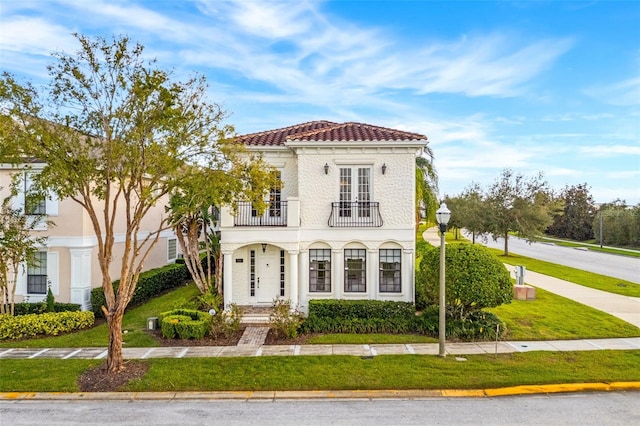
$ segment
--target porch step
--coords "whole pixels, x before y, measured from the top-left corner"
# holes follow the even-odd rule
[[[265,342],[269,329],[269,327],[247,327],[245,330],[238,343],[237,346],[262,346]]]
[[[270,320],[270,316],[272,312],[272,308],[270,307],[244,305],[239,307],[243,310],[243,317],[241,322],[244,324],[268,324]]]

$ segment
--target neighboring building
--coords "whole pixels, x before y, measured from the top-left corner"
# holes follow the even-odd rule
[[[264,160],[279,170],[282,186],[272,189],[267,209],[261,215],[248,203],[240,203],[235,212],[228,208],[222,208],[220,224],[221,248],[224,258],[224,302],[242,305],[271,305],[275,298],[288,299],[305,312],[310,299],[373,299],[414,302],[415,246],[415,159],[427,143],[427,137],[419,134],[359,123],[336,123],[325,121],[314,121],[284,128],[241,136],[236,139],[249,150],[263,153]]]
[[[70,199],[59,200],[53,195],[39,200],[24,200],[30,183],[29,175],[43,169],[45,163],[30,163],[30,170],[22,181],[22,188],[13,200],[13,208],[24,210],[27,201],[28,211],[39,223],[33,232],[38,236],[47,236],[46,244],[36,255],[37,265],[31,266],[23,265],[20,270],[16,287],[16,303],[23,301],[36,302],[45,300],[49,285],[57,302],[74,303],[80,304],[84,310],[90,308],[90,292],[92,288],[102,286],[102,276],[97,256],[98,252],[97,241],[90,219],[85,210],[77,203]],[[145,263],[145,270],[172,263],[178,255],[178,245],[173,233],[168,231],[162,234],[152,253]],[[117,221],[113,254],[113,260],[110,271],[113,281],[120,277],[120,262],[125,232],[124,225],[121,221]],[[22,168],[0,163],[0,200],[10,195],[10,188],[12,177],[15,173],[25,173]],[[164,205],[160,203],[148,213],[145,222],[150,225],[146,228],[146,233],[156,229],[164,211]],[[47,225],[46,221],[51,221],[54,225]]]

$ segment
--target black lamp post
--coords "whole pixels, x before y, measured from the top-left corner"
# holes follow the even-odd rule
[[[446,357],[445,346],[445,330],[446,326],[445,315],[446,310],[445,291],[445,234],[447,229],[447,225],[451,217],[451,213],[444,202],[436,212],[436,220],[439,225],[440,235],[441,239],[440,244],[440,256],[439,289],[439,357]]]

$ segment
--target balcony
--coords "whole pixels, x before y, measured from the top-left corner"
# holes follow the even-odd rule
[[[254,208],[251,202],[237,202],[237,211],[233,211],[230,206],[222,206],[220,214],[220,224],[221,228],[237,227],[299,227],[300,201],[294,197],[290,197],[285,201],[267,202],[264,212],[260,214]]]
[[[329,227],[381,227],[383,224],[383,220],[380,214],[378,202],[369,202],[371,201],[359,202],[333,202],[328,223]]]
[[[250,202],[239,202],[238,204],[237,213],[234,218],[234,226],[287,226],[287,221],[288,201],[278,201],[271,203],[267,203],[265,211],[261,214],[258,213]]]

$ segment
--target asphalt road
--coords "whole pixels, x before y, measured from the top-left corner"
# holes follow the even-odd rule
[[[559,246],[548,243],[537,242],[529,244],[525,240],[515,237],[509,237],[509,252],[529,257],[608,276],[622,279],[640,284],[640,258],[630,257],[592,251],[579,250],[574,248]],[[486,239],[476,238],[476,242],[493,248],[504,249],[504,239],[500,238],[495,242],[490,236]],[[471,234],[465,235],[471,240]]]
[[[607,392],[484,398],[431,398],[420,400],[320,400],[306,401],[294,400],[240,401],[236,400],[168,401],[111,401],[107,400],[85,401],[0,401],[0,424],[7,425],[160,425],[197,425],[212,424],[229,426],[238,425],[368,425],[515,425],[623,425],[640,424],[640,392]]]

